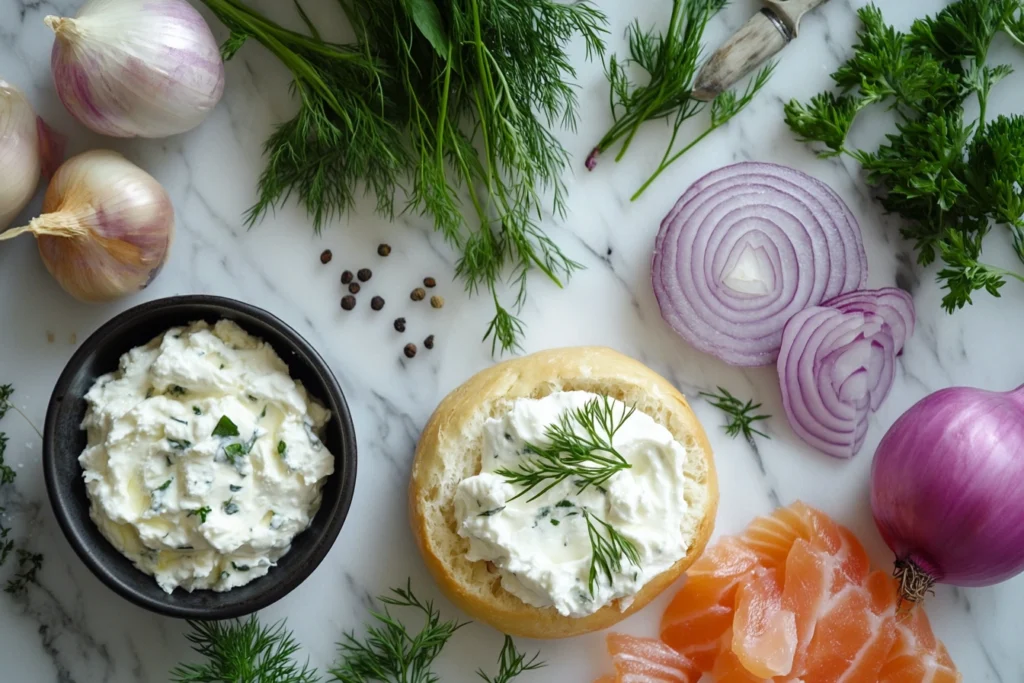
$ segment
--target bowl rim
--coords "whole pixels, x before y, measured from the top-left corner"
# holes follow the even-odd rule
[[[73,354],[60,374],[49,399],[43,430],[43,474],[49,500],[59,526],[69,544],[88,569],[103,583],[120,596],[136,605],[161,615],[178,618],[206,620],[237,618],[253,613],[280,600],[304,582],[327,556],[336,541],[350,510],[357,478],[358,462],[356,433],[350,410],[342,388],[327,363],[311,344],[289,325],[273,314],[261,308],[238,300],[214,295],[196,294],[165,297],[140,304],[120,313],[96,329]],[[265,581],[266,588],[246,602],[232,605],[197,606],[177,605],[143,594],[120,580],[118,573],[99,561],[89,550],[93,545],[77,531],[71,519],[70,492],[62,492],[56,469],[57,452],[56,439],[57,417],[69,387],[89,357],[117,339],[126,329],[155,313],[194,306],[230,309],[258,320],[276,329],[296,352],[307,360],[323,383],[329,396],[338,409],[332,420],[336,420],[342,439],[342,453],[335,453],[335,459],[345,459],[344,473],[335,468],[335,474],[342,478],[335,511],[318,537],[318,543],[302,566],[275,581],[272,572],[254,581]],[[208,318],[208,313],[197,312],[196,319]],[[148,576],[133,566],[140,576]]]

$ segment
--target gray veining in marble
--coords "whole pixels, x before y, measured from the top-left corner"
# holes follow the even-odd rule
[[[605,344],[637,357],[664,374],[690,396],[715,445],[722,489],[718,533],[736,532],[755,515],[800,498],[829,512],[857,532],[880,567],[891,559],[874,527],[867,504],[870,454],[889,424],[922,395],[956,383],[1003,390],[1024,382],[1019,340],[1024,333],[1024,290],[1009,283],[1000,302],[980,295],[975,305],[950,317],[941,311],[933,272],[918,269],[894,219],[883,216],[856,168],[846,161],[820,161],[791,137],[782,120],[781,104],[792,97],[805,98],[829,85],[827,76],[850,49],[860,0],[834,0],[804,19],[799,39],[784,51],[778,74],[747,111],[672,169],[635,204],[628,200],[668,138],[665,127],[650,123],[621,164],[604,157],[594,173],[583,170],[583,158],[609,123],[606,83],[599,64],[580,67],[582,121],[577,134],[562,136],[574,159],[569,218],[550,231],[585,268],[564,291],[536,278],[524,315],[529,327],[526,350],[573,344]],[[257,45],[247,46],[227,68],[228,88],[222,104],[198,130],[166,140],[125,142],[99,139],[71,120],[53,93],[48,66],[52,36],[41,20],[46,14],[74,12],[79,0],[0,0],[0,76],[26,90],[40,114],[71,137],[72,152],[105,145],[122,151],[164,183],[174,200],[179,223],[174,253],[163,274],[146,293],[115,304],[93,307],[76,304],[47,275],[29,237],[0,245],[0,380],[17,386],[17,405],[40,425],[52,385],[78,343],[114,314],[147,299],[183,293],[210,293],[239,298],[266,308],[296,327],[327,359],[347,393],[360,439],[360,476],[349,519],[328,559],[298,590],[260,616],[267,622],[286,617],[313,663],[326,666],[342,631],[361,627],[369,597],[411,578],[421,594],[436,596],[407,527],[404,496],[409,461],[420,429],[438,400],[466,377],[491,363],[488,347],[478,342],[490,313],[486,301],[467,298],[450,276],[454,256],[422,221],[406,216],[389,225],[366,210],[337,221],[316,238],[301,210],[290,204],[249,232],[239,218],[253,201],[263,138],[295,108],[287,93],[287,73]],[[712,168],[741,159],[769,160],[796,166],[831,184],[847,201],[863,226],[872,286],[898,284],[913,292],[920,322],[900,361],[895,389],[872,421],[864,450],[848,463],[814,453],[795,438],[784,419],[774,370],[730,368],[691,349],[662,324],[649,284],[649,256],[660,219],[689,183]],[[171,666],[190,655],[181,623],[149,614],[114,596],[83,567],[60,534],[46,499],[39,463],[40,439],[15,413],[1,425],[12,437],[7,457],[19,474],[4,520],[46,558],[40,584],[16,599],[0,593],[0,682],[135,683],[164,681]],[[1019,626],[1024,609],[1024,577],[979,590],[939,587],[927,609],[968,682],[1024,682]],[[695,395],[718,384],[761,402],[773,418],[755,448],[724,436],[721,415]],[[604,664],[603,637],[597,634],[542,646],[550,666],[521,681],[592,680]],[[442,681],[477,681],[470,671],[490,665],[502,640],[483,625],[461,630],[442,660]],[[610,48],[623,51],[623,30],[636,11],[644,24],[665,18],[668,2],[599,2],[611,19]],[[340,311],[340,271],[367,265],[376,271],[355,312]],[[407,292],[425,275],[437,276],[447,304],[440,312],[408,302]],[[755,10],[754,0],[738,0],[711,24],[710,39],[722,40]],[[941,6],[941,0],[883,2],[888,17],[902,25]],[[669,594],[621,626],[630,633],[652,635]],[[1019,100],[1023,74],[1001,83],[989,109],[1008,111]],[[409,362],[400,355],[403,344],[436,333],[437,347]],[[1011,266],[1008,244],[993,235],[985,258]],[[326,27],[338,24],[327,0],[305,2]],[[258,4],[295,23],[290,4],[264,0]],[[373,313],[365,303],[375,293],[388,299],[383,313]],[[407,340],[390,326],[399,314],[409,318]],[[375,255],[379,241],[395,247],[387,261]],[[875,131],[868,124],[857,129],[857,141],[870,140]],[[318,254],[331,247],[334,262],[320,266]],[[39,209],[39,196],[23,217]],[[457,611],[441,599],[446,615]]]

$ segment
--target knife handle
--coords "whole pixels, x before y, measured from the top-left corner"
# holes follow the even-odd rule
[[[789,37],[784,34],[783,29],[788,27],[778,25],[780,20],[768,16],[770,9],[756,14],[719,49],[715,52],[699,73],[691,93],[694,98],[703,101],[709,101],[738,81],[767,59],[775,55],[787,45]]]
[[[797,34],[800,21],[803,15],[827,1],[825,0],[764,0],[765,6],[777,16],[790,30],[795,38]]]

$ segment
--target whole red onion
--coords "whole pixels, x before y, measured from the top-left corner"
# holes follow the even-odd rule
[[[919,601],[935,582],[964,586],[987,586],[1005,580],[1024,570],[1024,384],[1011,392],[995,392],[965,387],[945,388],[922,399],[897,420],[878,445],[873,463],[871,501],[875,521],[885,541],[896,555],[897,574],[901,581],[903,599]]]

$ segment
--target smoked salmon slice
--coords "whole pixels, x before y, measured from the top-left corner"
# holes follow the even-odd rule
[[[618,683],[696,683],[701,674],[690,660],[657,639],[636,637],[623,634],[610,633],[607,638],[608,649],[612,656],[613,663],[617,676],[612,678],[606,676],[598,681],[614,681]]]
[[[686,582],[668,606],[661,622],[661,646],[649,639],[611,635],[608,642],[617,674],[599,679],[598,683],[696,683],[705,672],[715,683],[963,683],[944,645],[935,637],[923,608],[918,607],[908,615],[899,614],[895,579],[882,571],[871,572],[869,557],[853,533],[816,509],[799,502],[753,521],[741,535],[718,540],[688,571]]]
[[[686,582],[667,608],[661,623],[661,637],[663,641],[685,656],[691,659],[700,671],[710,671],[719,652],[721,636],[732,626],[735,597],[740,582],[758,566],[758,556],[735,537],[726,537],[704,553],[687,572]]]

